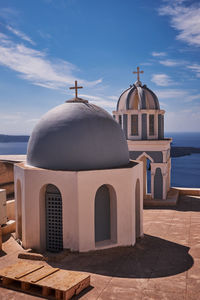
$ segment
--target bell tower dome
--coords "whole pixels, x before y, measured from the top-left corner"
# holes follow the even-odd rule
[[[113,112],[114,117],[121,126],[124,131],[125,135],[128,140],[159,140],[164,138],[164,115],[165,111],[160,109],[159,101],[156,95],[146,85],[142,85],[139,74],[144,72],[139,70],[139,67],[137,67],[137,72],[132,72],[137,74],[137,81],[122,93],[119,98],[116,111]]]

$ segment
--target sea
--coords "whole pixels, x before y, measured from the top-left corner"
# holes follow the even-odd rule
[[[171,180],[171,186],[179,187],[183,187],[200,188],[200,153],[179,157],[173,158],[171,160],[172,165]],[[172,137],[173,139],[172,146],[180,146],[193,147],[200,148],[200,132],[174,133],[176,132],[168,132],[164,135],[167,137]]]
[[[171,186],[181,187],[185,187],[200,188],[200,154],[194,154],[180,157],[172,158]],[[185,133],[181,132],[182,133],[174,132],[166,132],[164,137],[170,137],[173,139],[172,146],[180,146],[195,147],[200,148],[200,132],[189,132]],[[27,150],[27,143],[25,142],[15,143],[0,143],[0,155],[24,154],[26,154]]]

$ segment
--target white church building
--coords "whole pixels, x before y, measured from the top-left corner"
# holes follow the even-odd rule
[[[57,252],[63,249],[69,249],[73,251],[86,251],[118,246],[134,245],[137,237],[143,236],[143,163],[129,159],[129,153],[127,143],[123,131],[127,131],[127,136],[135,138],[130,125],[132,118],[131,113],[137,115],[138,121],[138,146],[131,149],[140,155],[144,151],[139,146],[142,140],[142,145],[153,136],[144,131],[143,125],[148,123],[152,114],[160,127],[155,127],[154,139],[160,138],[163,132],[162,121],[163,112],[156,108],[151,108],[136,107],[131,97],[130,108],[126,106],[126,101],[121,99],[118,104],[118,109],[115,114],[118,122],[121,114],[124,124],[127,117],[127,129],[123,125],[123,130],[115,120],[105,110],[82,99],[77,97],[77,82],[75,83],[76,95],[74,99],[70,100],[46,113],[34,128],[29,141],[26,163],[17,164],[14,171],[15,181],[16,209],[16,233],[25,248],[30,248],[40,251],[48,250]],[[163,164],[167,163],[169,154],[167,144],[164,140],[160,141],[161,148],[152,140],[153,151],[161,153],[163,157],[159,161],[155,159],[158,155],[151,155],[153,164],[151,169],[155,171],[155,178],[160,177],[160,171],[163,175]],[[145,152],[147,156],[152,150],[149,146],[149,150]],[[146,134],[146,141],[141,138]],[[141,105],[138,99],[137,105]],[[134,159],[138,155],[132,155]]]
[[[137,74],[137,81],[122,93],[118,101],[116,111],[113,112],[113,116],[120,125],[123,130],[127,140],[129,150],[130,158],[139,161],[143,161],[143,188],[144,200],[166,200],[168,192],[170,191],[171,179],[171,167],[170,148],[171,138],[164,138],[164,117],[165,111],[160,109],[160,105],[157,97],[154,92],[149,89],[146,85],[142,85],[139,74],[144,72],[137,67],[137,72],[132,72]],[[147,185],[147,168],[149,168],[150,173],[149,183],[150,187],[148,192]]]

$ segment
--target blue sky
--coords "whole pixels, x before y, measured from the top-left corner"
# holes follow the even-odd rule
[[[36,0],[32,1],[22,0],[1,0],[0,5],[0,122],[0,133],[11,134],[29,134],[40,117],[51,108],[62,103],[73,96],[73,91],[68,89],[76,80],[85,87],[80,92],[80,96],[104,108],[110,112],[115,109],[118,98],[123,90],[135,82],[136,78],[132,73],[138,65],[145,72],[141,77],[141,81],[154,91],[160,100],[161,108],[165,110],[165,131],[200,131],[200,1],[168,0],[83,0]]]

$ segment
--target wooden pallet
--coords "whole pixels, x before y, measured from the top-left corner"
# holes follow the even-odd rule
[[[53,267],[29,263],[30,262],[19,262],[13,265],[12,265],[0,270],[0,285],[6,288],[9,288],[39,296],[47,297],[48,299],[65,300],[72,298],[72,296],[80,293],[83,289],[87,288],[90,284],[90,276],[86,274],[80,272],[63,270],[58,268],[51,268]]]

